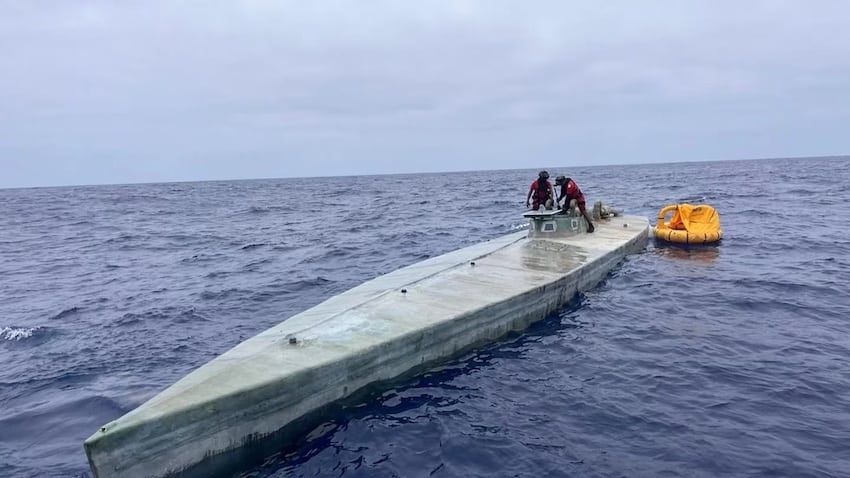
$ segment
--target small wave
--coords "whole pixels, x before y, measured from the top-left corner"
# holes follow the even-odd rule
[[[781,210],[763,209],[756,209],[748,208],[746,209],[742,209],[735,211],[730,211],[726,214],[732,215],[755,216],[763,216],[767,217],[771,216],[778,217],[786,216]]]
[[[249,250],[269,245],[265,243],[252,243],[241,247],[240,249],[243,250]]]
[[[107,239],[102,242],[103,245],[122,244],[128,242],[136,241],[144,239],[144,236],[137,234],[126,233],[122,233],[118,235]]]
[[[135,313],[125,313],[111,325],[121,326],[125,326],[135,324],[141,322],[142,315]]]
[[[358,246],[343,246],[341,247],[333,247],[325,248],[317,254],[306,258],[300,261],[299,264],[323,263],[334,259],[350,257],[359,254],[361,250]],[[394,243],[400,237],[396,235],[391,235],[391,239]],[[387,241],[385,238],[381,240]]]
[[[273,262],[273,258],[267,258],[259,260],[250,262],[242,267],[242,271],[251,272],[255,272],[257,268],[263,265],[268,264]]]
[[[178,323],[205,322],[210,320],[207,317],[198,311],[193,307],[183,310],[175,317],[174,321]]]
[[[123,203],[138,201],[146,203],[152,201],[164,201],[165,199],[157,195],[145,194],[131,194],[129,195],[124,195],[114,198],[114,202],[118,204]]]
[[[247,213],[258,214],[264,214],[272,212],[277,211],[283,210],[283,207],[279,206],[252,206],[247,209]]]
[[[32,337],[42,327],[32,327],[28,328],[18,327],[2,327],[0,330],[0,340],[18,341]]]
[[[74,415],[92,417],[118,417],[131,409],[106,396],[91,396],[69,402],[54,401],[46,404],[37,405],[35,409],[19,412],[6,418],[0,419],[0,429],[13,440],[27,441],[25,438],[48,434],[57,430],[71,428],[73,422],[69,423],[66,417]]]
[[[343,232],[352,233],[357,233],[369,230],[374,228],[374,224],[370,224],[366,223],[368,224],[352,225],[344,229],[343,228]]]
[[[334,282],[333,280],[318,276],[314,278],[295,281],[290,282],[284,285],[282,289],[287,292],[293,293],[296,292],[301,292],[316,287],[321,287]]]
[[[279,252],[284,251],[289,251],[293,250],[298,249],[299,246],[291,245],[277,245],[272,247],[272,250]]]
[[[812,196],[818,194],[820,194],[820,191],[814,191],[810,189],[790,189],[792,190],[786,192],[786,194],[791,195],[808,196]]]
[[[213,271],[208,273],[204,276],[204,277],[208,279],[216,279],[229,276],[234,274],[233,272],[227,271]]]
[[[156,308],[138,313],[134,312],[126,313],[109,325],[117,327],[124,327],[141,324],[144,325],[168,323],[170,321],[176,323],[199,322],[209,321],[209,319],[196,310],[195,307],[183,307],[169,306],[171,307]]]
[[[79,312],[79,308],[75,306],[63,310],[60,312],[50,317],[49,320],[56,320],[68,317]]]
[[[184,258],[179,262],[186,264],[200,262],[204,262],[215,261],[225,256],[219,253],[215,254],[202,253],[200,254],[196,254],[189,257]]]
[[[200,293],[201,299],[206,300],[221,300],[233,297],[237,297],[246,293],[246,291],[242,289],[235,288],[223,289],[225,290],[214,291],[206,290]]]

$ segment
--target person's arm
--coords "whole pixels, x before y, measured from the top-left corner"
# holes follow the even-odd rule
[[[526,202],[526,207],[530,207],[530,200],[533,190],[533,183],[532,185],[529,189]]]

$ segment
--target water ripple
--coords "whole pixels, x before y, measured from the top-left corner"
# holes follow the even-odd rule
[[[850,375],[847,371],[850,270],[850,169],[846,158],[625,166],[549,168],[576,178],[592,201],[603,197],[630,213],[653,217],[664,204],[685,200],[711,202],[720,209],[727,238],[717,247],[685,248],[652,246],[622,262],[601,285],[525,332],[462,356],[416,377],[399,380],[331,413],[310,433],[256,463],[243,464],[244,477],[311,476],[844,476],[850,467]],[[535,170],[466,173],[0,190],[0,271],[0,476],[89,476],[81,442],[99,426],[125,413],[203,363],[284,319],[368,279],[412,263],[526,227],[520,216],[526,190]],[[302,199],[331,184],[328,204],[312,204]]]

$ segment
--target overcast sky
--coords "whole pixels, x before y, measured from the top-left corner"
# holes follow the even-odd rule
[[[850,1],[715,1],[354,1],[155,1],[0,0],[0,187],[515,168],[845,154],[850,152]]]

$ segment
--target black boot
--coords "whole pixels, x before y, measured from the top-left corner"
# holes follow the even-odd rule
[[[587,232],[592,234],[595,230],[595,228],[587,214],[588,213],[584,213],[583,215],[587,223]]]

